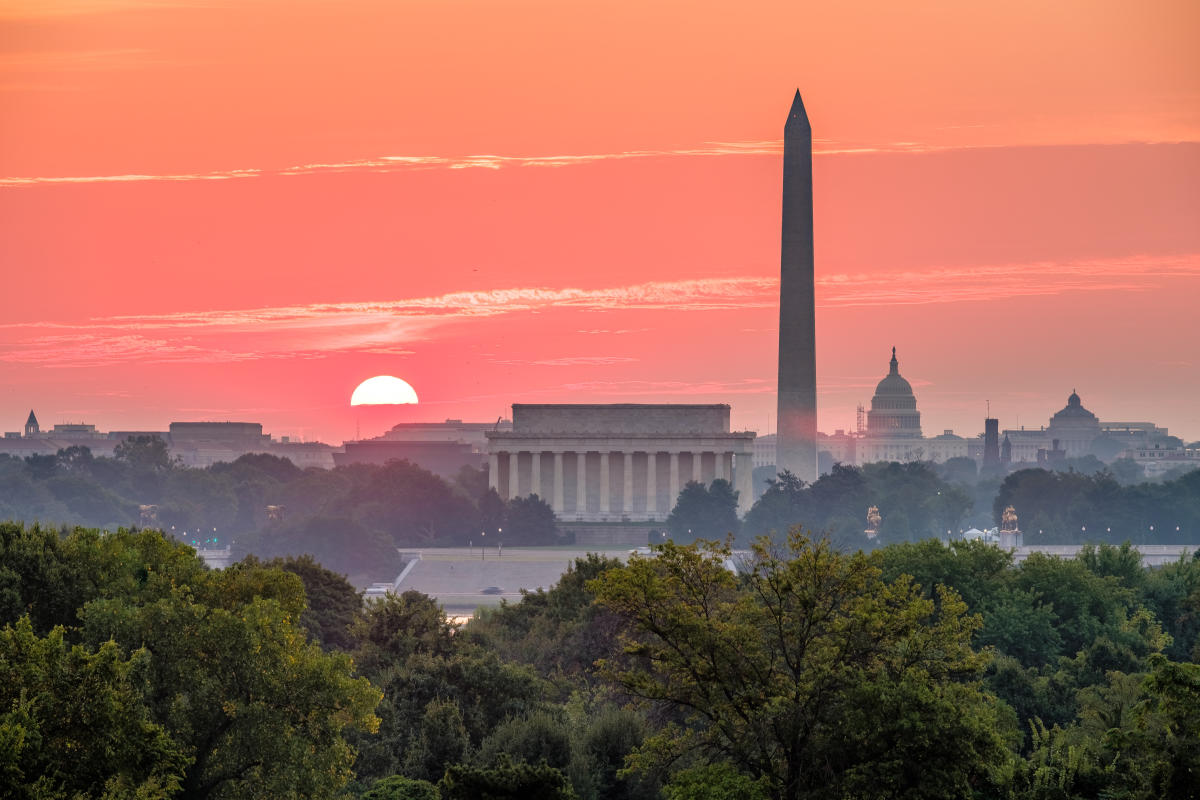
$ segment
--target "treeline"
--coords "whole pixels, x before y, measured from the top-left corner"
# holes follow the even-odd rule
[[[971,460],[961,459],[970,465],[880,462],[859,467],[837,465],[809,486],[787,472],[768,482],[767,489],[743,520],[740,529],[743,541],[800,525],[826,533],[838,548],[846,551],[929,538],[954,539],[966,527],[998,527],[1005,507],[1015,506],[1026,544],[1142,543],[1153,544],[1183,544],[1200,542],[1200,470],[1192,470],[1171,481],[1123,484],[1105,469],[1089,474],[1071,471],[1024,469],[1002,477],[977,477]],[[706,503],[695,501],[672,530],[702,528],[704,537],[715,539],[739,528],[711,524],[720,517],[711,509],[714,496],[710,491]],[[882,519],[874,542],[865,537],[866,510],[877,506]],[[703,487],[692,487],[693,495],[703,491]]]
[[[1200,541],[1200,468],[1169,481],[1124,485],[1108,472],[1092,474],[1038,470],[1022,470],[1006,476],[992,507],[997,519],[1005,506],[1012,505],[1019,510],[1026,543],[1069,544],[1092,542],[1116,543],[1128,540],[1137,543],[1162,544],[1186,544]]]
[[[158,527],[195,546],[233,545],[236,555],[253,554],[266,558],[307,553],[359,585],[395,577],[401,567],[397,547],[465,546],[484,532],[510,545],[545,545],[563,542],[550,505],[533,496],[504,501],[489,488],[485,471],[465,467],[451,482],[407,462],[300,470],[288,460],[269,455],[249,455],[199,470],[173,463],[166,447],[158,438],[142,437],[119,444],[113,457],[96,457],[83,446],[23,459],[0,455],[0,518],[116,529],[131,526]],[[1026,543],[1185,543],[1200,540],[1200,469],[1168,481],[1126,484],[1104,469],[1094,472],[1023,470],[1005,476],[979,475],[970,459],[952,459],[944,464],[880,462],[859,467],[837,466],[808,486],[786,472],[771,480],[744,520],[737,519],[738,495],[727,481],[685,485],[664,528],[675,542],[721,538],[734,532],[744,544],[760,535],[785,532],[797,524],[827,535],[838,549],[848,551],[928,538],[954,539],[964,528],[996,526],[1006,505],[1015,506]],[[867,508],[877,506],[882,519],[875,539],[865,536]]]
[[[1003,550],[977,543],[919,542],[848,555],[794,529],[785,540],[760,540],[741,557],[716,543],[667,544],[626,564],[595,556],[579,560],[557,585],[455,626],[431,599],[414,591],[366,605],[345,579],[307,558],[243,562],[220,572],[207,571],[189,549],[154,532],[53,531],[0,525],[0,794],[17,798],[209,798],[280,797],[447,800],[552,798],[673,800],[854,798],[1187,798],[1197,796],[1200,739],[1200,559],[1146,571],[1132,548],[1099,547],[1069,561],[1035,555],[1018,565]]]
[[[95,457],[86,447],[73,447],[54,454],[21,459],[0,454],[0,518],[115,529],[134,526],[159,527],[190,545],[222,547],[233,543],[235,551],[267,557],[308,553],[360,583],[394,578],[401,567],[396,547],[463,546],[482,531],[502,531],[505,545],[554,544],[560,539],[550,506],[537,498],[520,498],[506,502],[488,488],[486,473],[467,467],[451,482],[408,462],[301,470],[286,459],[257,453],[206,468],[186,468],[171,460],[166,445],[157,437],[142,437],[119,444],[113,457]]]

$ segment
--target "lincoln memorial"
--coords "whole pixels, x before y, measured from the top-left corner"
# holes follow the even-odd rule
[[[739,493],[739,512],[744,514],[753,502],[752,476],[754,432],[730,432],[730,405],[596,404],[513,404],[512,431],[488,431],[489,483],[504,499],[534,494],[547,501],[563,522],[655,522],[667,519],[684,484],[694,480],[709,485],[715,478],[730,481]]]

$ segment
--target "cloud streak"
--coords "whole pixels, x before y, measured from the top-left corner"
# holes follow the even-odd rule
[[[205,181],[349,173],[391,173],[424,170],[499,170],[519,168],[559,168],[618,161],[688,157],[779,156],[784,146],[781,140],[734,142],[708,142],[697,147],[676,149],[644,149],[603,153],[525,156],[480,154],[453,157],[432,155],[384,155],[370,158],[299,164],[278,169],[244,168],[201,172],[155,173],[135,173],[80,176],[15,176],[0,178],[0,188],[19,188],[37,186],[118,183]],[[927,153],[969,149],[996,149],[989,146],[941,146],[915,142],[896,142],[879,144],[843,143],[817,139],[814,148],[814,156],[884,153]]]
[[[102,366],[119,363],[228,363],[266,359],[316,359],[343,352],[409,356],[417,344],[452,335],[465,325],[555,311],[600,312],[748,312],[758,315],[756,330],[774,316],[779,281],[772,275],[651,282],[603,288],[541,287],[452,292],[433,296],[389,300],[99,317],[80,323],[54,321],[0,324],[0,362],[58,367]],[[935,268],[894,273],[850,273],[821,276],[817,282],[818,306],[828,309],[998,301],[1080,292],[1148,290],[1160,286],[1164,279],[1200,279],[1200,253],[1182,256],[1025,263],[972,268]],[[506,362],[547,366],[603,366],[627,363],[634,359],[607,354],[582,352],[534,361]],[[636,334],[653,328],[580,329],[569,323],[566,329],[604,346],[603,332]]]

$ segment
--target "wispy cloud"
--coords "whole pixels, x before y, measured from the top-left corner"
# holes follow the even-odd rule
[[[667,149],[645,149],[600,153],[520,156],[514,155],[478,154],[459,156],[419,155],[384,155],[368,158],[298,164],[278,169],[244,168],[201,172],[145,173],[75,176],[14,176],[0,179],[0,188],[15,188],[41,185],[247,179],[276,176],[299,176],[344,173],[382,173],[442,169],[448,170],[534,168],[560,168],[606,162],[684,157],[725,157],[778,155],[782,153],[782,140],[735,142],[708,142],[693,148]],[[818,139],[813,147],[815,156],[879,153],[923,153],[968,149],[958,146],[941,146],[915,142],[869,143],[841,143]]]
[[[1092,260],[1031,262],[964,268],[936,268],[890,273],[849,273],[824,276],[818,279],[818,303],[824,307],[880,306],[913,305],[973,301],[995,301],[1009,298],[1054,295],[1078,291],[1146,290],[1155,287],[1159,279],[1173,277],[1200,277],[1200,253],[1178,256],[1140,256]]]
[[[417,344],[448,335],[456,327],[509,316],[565,309],[588,312],[675,312],[752,311],[769,321],[777,303],[778,281],[773,275],[651,282],[604,288],[539,287],[457,292],[407,299],[99,317],[82,323],[50,322],[0,324],[0,361],[60,367],[97,366],[119,363],[233,362],[275,358],[310,359],[351,352],[404,356],[412,353]],[[1078,292],[1150,290],[1168,279],[1200,279],[1200,254],[1189,255],[1013,264],[973,268],[935,268],[894,273],[853,273],[829,275],[818,278],[818,304],[825,308],[842,308],[996,301]],[[582,352],[568,356],[519,362],[550,367],[627,364],[631,357]],[[609,335],[647,330],[646,328],[585,328],[577,333]],[[771,331],[759,323],[750,329]],[[602,335],[593,340],[602,347]]]
[[[771,306],[776,281],[769,278],[733,278],[654,282],[630,286],[593,289],[565,288],[526,288],[454,293],[401,300],[102,317],[83,323],[44,322],[0,325],[0,361],[39,364],[52,367],[99,366],[115,363],[230,362],[271,358],[318,358],[343,351],[407,356],[414,343],[427,340],[447,326],[504,315],[566,308],[584,311],[629,310],[682,310],[701,311]],[[537,363],[548,366],[614,363],[617,357],[582,354],[568,358],[546,359]]]

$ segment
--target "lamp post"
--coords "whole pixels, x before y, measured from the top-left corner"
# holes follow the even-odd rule
[[[498,545],[498,557],[502,558],[502,527],[497,527]]]
[[[481,561],[485,560],[486,546],[486,542],[484,538],[482,538],[486,536],[486,532],[481,532]]]

